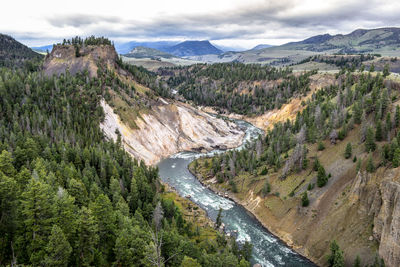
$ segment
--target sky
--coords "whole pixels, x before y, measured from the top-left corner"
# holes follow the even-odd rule
[[[0,20],[0,33],[8,34],[29,46],[36,46],[52,44],[77,35],[81,36],[98,35],[105,36],[116,42],[172,40],[176,41],[193,40],[210,40],[217,45],[248,49],[258,44],[276,45],[301,40],[319,34],[345,34],[359,28],[400,27],[400,0],[195,0],[110,0],[106,1],[100,0],[93,1],[89,0],[48,1],[36,0],[13,0],[3,2]]]

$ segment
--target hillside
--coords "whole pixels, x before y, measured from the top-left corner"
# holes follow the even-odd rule
[[[260,44],[256,46],[251,49],[252,50],[258,50],[271,47],[274,45],[264,44]]]
[[[311,89],[304,97],[294,97],[281,108],[260,116],[260,125],[267,130],[266,135],[255,141],[246,149],[239,152],[228,152],[222,155],[198,160],[192,163],[190,168],[202,181],[218,191],[229,195],[257,216],[261,223],[301,253],[309,257],[322,266],[328,266],[327,259],[331,252],[331,245],[335,239],[341,250],[341,256],[346,266],[351,266],[359,255],[362,265],[372,264],[382,258],[387,266],[399,266],[400,261],[399,232],[400,182],[399,177],[400,155],[398,130],[400,126],[400,83],[392,81],[392,76],[386,78],[379,74],[349,72],[338,75],[330,75],[326,74],[319,87]],[[245,118],[254,122],[258,118]]]
[[[173,55],[163,52],[159,50],[147,47],[142,46],[138,46],[133,49],[128,53],[124,55],[125,57],[138,58],[148,58],[152,59],[169,58],[175,57]]]
[[[130,42],[122,43],[116,43],[115,45],[116,51],[120,54],[126,54],[133,50],[134,48],[139,47],[144,47],[156,49],[162,51],[167,48],[175,45],[179,43],[178,41],[158,41],[150,42],[152,41],[147,42],[131,41]]]
[[[320,52],[324,51],[355,54],[362,53],[378,53],[392,56],[393,55],[400,55],[400,28],[381,28],[377,29],[369,29],[371,30],[359,29],[348,34],[342,35],[343,34],[333,35],[334,36],[328,34],[315,36],[299,42],[289,43],[281,46],[281,48],[312,51]]]
[[[13,38],[7,35],[0,34],[0,67],[4,66],[7,67],[20,67],[24,65],[26,61],[31,60],[37,61],[42,60],[43,56],[31,50],[31,49],[17,41]]]
[[[395,57],[400,56],[400,28],[380,28],[366,30],[362,29],[356,30],[348,34],[340,34],[336,35],[324,34],[310,37],[302,41],[289,43],[281,45],[258,49],[254,48],[250,50],[239,52],[227,52],[222,54],[205,57],[192,57],[192,59],[199,60],[210,63],[221,62],[231,62],[254,63],[267,64],[275,66],[286,66],[297,63],[311,56],[317,55],[336,54],[380,54],[387,57]]]
[[[165,48],[161,51],[164,51],[179,57],[192,56],[206,55],[213,54],[218,55],[223,53],[223,51],[219,49],[214,46],[208,41],[185,41],[183,42],[178,44],[171,47]]]

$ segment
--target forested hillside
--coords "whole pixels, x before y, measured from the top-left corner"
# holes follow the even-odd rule
[[[347,264],[358,255],[363,255],[362,262],[371,263],[378,251],[371,242],[376,240],[376,245],[383,244],[379,253],[393,266],[398,260],[396,248],[386,248],[386,238],[392,238],[395,233],[383,235],[382,231],[392,223],[391,219],[379,219],[378,215],[387,218],[392,211],[383,214],[379,209],[386,205],[384,199],[374,206],[371,202],[371,194],[378,198],[385,193],[386,182],[391,181],[395,193],[397,183],[390,169],[400,167],[400,128],[399,85],[385,78],[387,74],[373,74],[347,71],[337,75],[336,84],[317,91],[305,103],[305,109],[297,114],[296,119],[276,123],[273,128],[242,151],[232,151],[210,158],[200,159],[191,164],[191,169],[204,179],[216,178],[218,190],[231,191],[246,203],[265,203],[251,207],[256,214],[264,214],[271,228],[277,231],[290,232],[294,235],[294,241],[301,240],[298,245],[315,248],[309,250],[310,256],[324,264],[329,242],[336,238],[344,248]],[[300,226],[306,230],[300,232],[296,232]],[[355,211],[359,216],[349,216]],[[370,235],[371,243],[365,242]],[[343,254],[338,261],[344,261]],[[364,225],[361,229],[354,225]],[[344,266],[335,265],[331,261],[330,266]],[[364,215],[364,210],[371,210]]]
[[[40,72],[32,72],[25,69],[11,70],[3,67],[0,71],[0,227],[0,265],[66,266],[177,266],[248,266],[249,246],[239,249],[234,241],[225,237],[212,229],[201,228],[184,218],[183,211],[162,193],[164,187],[159,182],[157,169],[138,162],[123,150],[120,137],[117,142],[107,141],[99,127],[105,115],[99,101],[106,96],[110,89],[129,92],[132,88],[116,77],[116,73],[111,70],[100,71],[98,77],[89,77],[87,71],[73,76],[68,73],[49,77]],[[69,41],[78,45],[88,41]],[[89,39],[90,43],[98,44],[95,39]]]
[[[292,97],[306,94],[310,90],[309,85],[309,77],[317,72],[312,71],[301,74],[294,74],[289,68],[281,69],[266,66],[237,63],[222,63],[213,65],[198,64],[192,66],[162,69],[158,72],[168,83],[171,88],[176,88],[183,97],[194,102],[195,104],[215,107],[219,111],[225,111],[248,115],[261,114],[268,110],[276,108],[278,109]]]
[[[0,67],[20,67],[25,65],[29,68],[34,66],[30,63],[33,61],[38,61],[43,58],[43,56],[35,52],[26,46],[20,43],[11,37],[7,35],[0,34]]]

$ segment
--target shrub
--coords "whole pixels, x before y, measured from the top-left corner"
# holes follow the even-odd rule
[[[319,141],[318,144],[318,151],[321,151],[325,149],[324,143],[321,141]]]
[[[352,148],[351,143],[348,143],[346,147],[344,155],[346,159],[349,159],[352,155]]]
[[[307,191],[305,191],[302,196],[301,201],[302,201],[302,205],[303,207],[307,207],[309,205],[309,201]]]
[[[317,182],[318,187],[322,187],[325,186],[328,180],[324,167],[321,164],[318,169]]]

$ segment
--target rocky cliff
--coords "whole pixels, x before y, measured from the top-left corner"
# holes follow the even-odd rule
[[[151,111],[139,115],[135,121],[138,129],[133,129],[123,123],[119,117],[104,100],[101,104],[105,112],[105,120],[100,126],[108,137],[117,140],[117,132],[121,133],[123,143],[127,151],[133,155],[137,159],[143,160],[148,164],[156,164],[162,159],[181,151],[202,150],[211,150],[217,148],[231,148],[240,145],[244,136],[244,132],[240,129],[234,123],[220,119],[203,112],[199,111],[191,106],[177,101],[169,100],[160,99],[157,104],[153,105]]]
[[[91,77],[97,77],[97,64],[100,64],[111,67],[115,67],[118,56],[113,46],[107,45],[95,45],[81,46],[78,50],[79,52],[77,56],[76,48],[72,45],[55,45],[52,50],[51,53],[46,56],[43,66],[44,71],[46,75],[50,76],[54,74],[59,75],[68,71],[71,75],[87,70]]]

